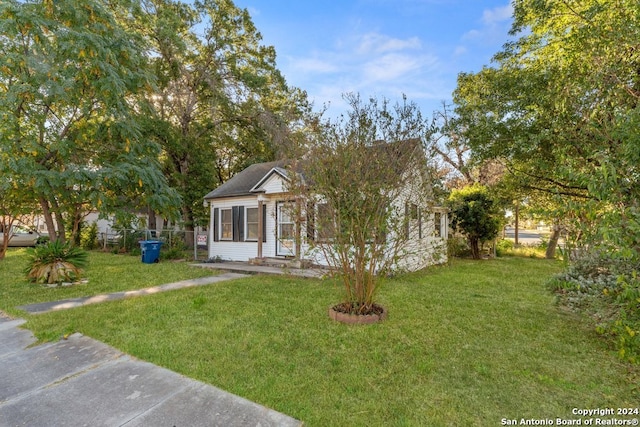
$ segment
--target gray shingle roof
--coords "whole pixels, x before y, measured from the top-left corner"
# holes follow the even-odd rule
[[[213,199],[227,197],[252,195],[256,194],[250,190],[270,171],[274,168],[282,171],[286,163],[284,160],[254,164],[248,167],[206,195],[204,199]]]

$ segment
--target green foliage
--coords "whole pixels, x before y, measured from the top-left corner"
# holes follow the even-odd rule
[[[552,418],[569,412],[578,402],[589,407],[635,407],[639,401],[638,378],[640,367],[621,363],[605,350],[594,333],[559,314],[542,287],[544,280],[558,270],[559,264],[553,261],[510,258],[480,263],[456,259],[448,266],[394,277],[380,290],[379,301],[390,308],[388,320],[374,327],[356,328],[327,321],[327,307],[339,298],[342,291],[331,282],[290,277],[260,275],[217,284],[30,317],[26,326],[40,339],[57,340],[62,332],[81,332],[133,356],[225,390],[290,415],[310,427],[341,426],[359,427],[420,426],[497,426],[502,418],[539,419],[542,410]],[[149,269],[129,258],[92,253],[92,271],[96,254],[119,280],[110,280],[111,287],[128,282],[139,287],[141,277],[153,275],[155,280],[172,273],[186,263],[160,263]],[[0,268],[0,294],[10,281],[3,282]],[[8,300],[0,295],[0,305]]]
[[[160,253],[160,259],[167,260],[175,260],[184,259],[185,257],[185,250],[175,246],[174,247],[170,247],[165,249],[163,248]]]
[[[119,251],[130,252],[140,248],[139,242],[146,239],[146,235],[145,231],[133,230],[127,229],[123,229],[118,232],[118,245]]]
[[[514,242],[510,240],[506,239],[502,239],[497,242],[496,246],[496,250],[497,256],[503,256],[511,252],[514,248]]]
[[[73,282],[77,281],[82,277],[83,269],[87,263],[88,256],[85,251],[68,243],[63,243],[59,241],[53,241],[46,244],[36,246],[28,251],[28,265],[24,270],[28,280],[36,283],[57,284],[64,282]]]
[[[109,253],[100,251],[87,251],[88,259],[83,277],[91,285],[81,286],[46,287],[28,281],[24,272],[28,264],[28,249],[18,248],[10,248],[7,254],[7,260],[0,269],[0,310],[13,316],[19,317],[24,316],[24,311],[14,308],[21,305],[65,299],[92,296],[108,293],[140,289],[187,279],[208,276],[215,274],[215,270],[190,266],[191,262],[158,263],[150,270],[147,264],[141,263],[140,258],[124,255],[113,255]]]
[[[23,196],[38,202],[52,240],[66,238],[66,218],[77,218],[89,209],[112,212],[148,204],[169,216],[179,202],[176,194],[168,187],[159,167],[157,145],[140,134],[140,121],[146,109],[141,96],[155,83],[143,53],[147,50],[143,39],[126,28],[127,13],[139,11],[135,9],[120,11],[118,2],[109,3],[99,0],[84,0],[80,3],[70,0],[25,2],[8,0],[0,3],[0,82],[0,170],[14,178],[15,186]]]
[[[477,184],[458,190],[454,190],[450,195],[448,201],[448,206],[451,211],[451,224],[454,230],[461,232],[467,237],[473,258],[478,260],[481,256],[480,249],[481,245],[495,238],[499,233],[501,221],[501,213],[492,197],[490,195],[487,188],[478,184]]]
[[[87,228],[86,226],[82,228],[81,241],[81,246],[86,250],[93,250],[99,247],[98,238],[98,229],[97,222],[93,222]]]
[[[163,244],[160,253],[160,259],[175,260],[184,259],[187,248],[185,244],[185,233],[180,232],[172,233],[170,245],[168,241]]]
[[[514,2],[514,20],[512,35],[519,36],[494,57],[494,65],[474,74],[460,74],[455,95],[456,109],[466,128],[465,132],[475,154],[485,159],[498,159],[507,164],[521,186],[531,191],[550,195],[555,219],[565,219],[585,243],[605,242],[617,250],[628,254],[640,251],[640,213],[637,202],[640,198],[640,145],[638,141],[640,82],[637,71],[640,61],[636,43],[640,36],[640,9],[636,0],[605,2],[595,0],[575,1],[552,1],[523,0]]]
[[[429,129],[416,105],[405,100],[393,106],[386,100],[379,101],[373,97],[365,101],[355,94],[348,94],[343,97],[351,105],[347,114],[336,121],[327,120],[321,127],[319,135],[312,135],[315,139],[302,160],[292,167],[289,191],[312,204],[316,202],[326,207],[325,216],[314,223],[317,233],[330,237],[309,241],[315,250],[320,251],[342,280],[345,291],[345,305],[351,307],[352,312],[362,314],[372,310],[381,281],[376,277],[398,269],[404,258],[412,255],[406,244],[411,238],[406,230],[410,219],[408,206],[413,205],[422,209],[430,205],[431,189],[426,156],[423,151],[422,139]],[[304,215],[300,206],[294,216]]]
[[[611,338],[617,349],[620,357],[633,363],[640,362],[640,301],[640,283],[637,260],[624,258],[612,253],[603,251],[593,251],[584,254],[573,262],[565,272],[555,276],[546,285],[558,295],[560,302],[572,309],[584,313],[593,319],[596,331]]]
[[[303,92],[289,88],[276,66],[275,49],[262,44],[261,36],[255,27],[247,10],[240,9],[233,2],[225,0],[205,0],[196,2],[172,2],[158,1],[148,3],[148,21],[141,31],[151,42],[151,66],[158,82],[157,90],[149,94],[152,110],[144,122],[144,134],[163,148],[162,165],[165,176],[182,197],[182,225],[189,231],[209,221],[208,212],[202,204],[203,195],[252,163],[274,160],[291,140],[293,130],[290,124],[295,124],[309,107]],[[189,242],[193,235],[187,234]]]
[[[467,257],[471,255],[471,251],[467,240],[461,236],[455,235],[450,235],[447,241],[447,254],[448,258],[461,257]]]

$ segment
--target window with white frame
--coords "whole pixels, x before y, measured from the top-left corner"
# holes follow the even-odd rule
[[[246,220],[246,226],[245,228],[246,232],[245,236],[245,240],[252,241],[258,241],[258,220],[259,218],[258,213],[258,209],[256,206],[255,208],[247,207],[245,216]]]
[[[226,209],[220,209],[220,240],[233,240],[233,219],[232,208]]]

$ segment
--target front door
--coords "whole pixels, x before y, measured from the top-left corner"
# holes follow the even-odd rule
[[[293,220],[292,210],[294,206],[293,203],[278,203],[277,208],[277,242],[276,255],[281,256],[295,256],[295,225]]]

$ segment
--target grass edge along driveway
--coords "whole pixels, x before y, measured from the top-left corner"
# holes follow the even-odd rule
[[[553,262],[520,258],[509,258],[486,261],[456,261],[451,265],[388,280],[380,294],[380,302],[389,309],[389,320],[374,326],[346,326],[329,321],[326,308],[340,299],[340,288],[328,281],[262,276],[209,286],[30,317],[27,326],[43,339],[78,330],[133,355],[219,387],[302,420],[309,426],[357,425],[368,426],[484,426],[501,425],[502,420],[576,418],[571,409],[639,406],[638,369],[619,361],[604,341],[583,326],[579,319],[558,309],[543,285],[547,277],[561,267]]]

